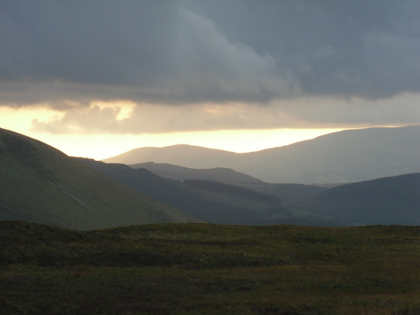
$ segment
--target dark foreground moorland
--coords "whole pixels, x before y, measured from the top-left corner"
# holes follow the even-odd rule
[[[87,232],[78,232],[53,228],[48,226],[17,222],[0,222],[0,314],[262,314],[420,314],[420,227],[379,226],[351,228],[326,228],[283,226],[256,227],[191,224],[148,225]]]

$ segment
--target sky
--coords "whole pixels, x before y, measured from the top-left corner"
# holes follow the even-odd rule
[[[126,0],[122,1],[100,0],[41,0],[37,1],[1,0],[0,8],[0,127],[17,131],[49,143],[69,154],[102,159],[140,146],[163,146],[178,143],[186,143],[243,152],[287,144],[343,129],[420,124],[420,2],[416,0],[264,0]]]

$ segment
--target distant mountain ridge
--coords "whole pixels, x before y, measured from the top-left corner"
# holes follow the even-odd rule
[[[148,170],[154,174],[162,177],[180,181],[189,182],[208,181],[237,186],[261,193],[275,196],[281,199],[283,205],[294,205],[318,193],[326,188],[312,185],[292,184],[275,184],[267,183],[255,178],[242,173],[237,172],[231,169],[225,168],[201,169],[197,169],[187,168],[171,164],[150,162],[141,164],[129,165],[137,169],[143,168]]]
[[[166,163],[189,168],[206,169],[221,167],[232,168],[230,166],[234,158],[240,154],[226,151],[196,146],[180,144],[161,148],[155,147],[146,147],[132,150],[117,156],[106,159],[103,162],[110,163],[119,163],[131,165],[150,162],[161,163]]]
[[[133,164],[148,162],[168,163],[191,168],[206,168],[225,167],[257,178],[263,181],[275,183],[291,183],[314,184],[343,183],[354,182],[389,176],[396,176],[402,174],[420,172],[420,126],[394,128],[373,128],[343,131],[322,136],[309,140],[282,147],[242,154],[193,146],[179,145],[162,148],[139,148],[104,161],[109,162]]]
[[[130,166],[137,169],[142,168],[146,169],[159,176],[176,180],[184,181],[187,180],[204,180],[218,182],[233,185],[256,185],[264,183],[257,178],[241,173],[237,172],[231,169],[225,168],[197,169],[184,167],[166,163],[159,163],[149,162],[147,163],[143,163],[131,165]]]

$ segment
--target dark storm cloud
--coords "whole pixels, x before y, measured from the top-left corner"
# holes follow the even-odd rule
[[[233,6],[228,10],[219,10],[216,6],[208,4],[202,10],[213,17],[215,23],[223,25],[227,36],[255,48],[260,55],[268,53],[276,60],[279,73],[289,70],[296,77],[305,94],[359,96],[374,98],[385,97],[403,91],[418,91],[420,86],[416,83],[420,78],[419,63],[420,41],[419,22],[420,2],[416,1],[370,0],[339,1],[335,0],[304,1],[298,0],[268,1],[236,0],[228,2]]]
[[[14,92],[9,88],[13,83],[25,89],[17,97],[17,102],[25,102],[49,100],[50,90],[57,90],[52,96],[52,101],[62,98],[96,98],[104,94],[104,97],[117,97],[130,87],[146,87],[156,85],[172,72],[170,54],[177,8],[176,1],[132,1],[128,0],[123,3],[108,0],[102,1],[67,1],[49,0],[33,1],[8,0],[0,2],[0,34],[2,46],[0,53],[0,73],[1,85],[7,88],[0,91],[1,95],[5,94],[6,101],[12,101]],[[104,93],[105,87],[110,87],[109,91]],[[117,88],[123,89],[115,94]]]
[[[211,100],[223,101],[229,99],[249,101],[268,100],[282,92],[288,97],[297,89],[288,74],[275,73],[275,61],[268,55],[258,55],[253,48],[236,41],[229,41],[218,26],[211,19],[188,10],[183,1],[85,1],[1,1],[0,22],[2,49],[0,53],[0,97],[3,102],[16,103],[27,103],[43,101],[56,102],[60,99],[112,99],[125,98],[144,101],[173,103],[196,102]]]
[[[123,85],[154,81],[164,68],[170,70],[167,63],[167,53],[172,45],[172,27],[175,22],[176,1],[123,1],[123,4],[108,0],[92,1],[67,1],[49,0],[33,1],[7,0],[1,2],[0,19],[2,26],[1,76],[3,79],[20,80],[27,78],[37,81],[60,80],[85,84],[109,84]],[[147,73],[146,77],[140,76],[139,73]]]
[[[420,83],[420,2],[416,0],[211,0],[83,0],[41,0],[37,1],[1,0],[0,5],[0,105],[24,106],[43,102],[65,113],[54,121],[34,120],[33,129],[54,132],[97,132],[132,133],[251,128],[305,127],[420,123],[419,95]],[[97,107],[95,101],[128,100],[135,104],[129,117],[121,119],[118,107]]]
[[[420,76],[420,1],[366,0],[341,1],[333,0],[231,0],[227,1],[151,0],[128,0],[122,1],[100,0],[75,1],[43,0],[38,1],[2,0],[0,6],[0,102],[7,103],[51,102],[59,104],[61,100],[88,101],[92,99],[124,99],[162,103],[181,103],[234,101],[257,102],[311,95],[360,96],[366,98],[383,98],[402,92],[418,92]]]

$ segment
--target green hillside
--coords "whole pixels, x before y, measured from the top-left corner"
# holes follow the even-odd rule
[[[133,224],[182,221],[188,219],[178,211],[159,204],[125,186],[113,181],[91,167],[81,159],[71,158],[59,151],[40,142],[0,128],[0,220],[23,220],[80,229],[100,228]]]
[[[88,232],[76,232],[32,224],[13,222],[0,222],[0,315],[26,314],[59,315],[103,314],[229,314],[358,315],[416,315],[420,313],[420,275],[418,268],[420,261],[420,231],[418,227],[379,226],[352,228],[324,228],[285,226],[258,227],[209,225],[205,224],[179,224],[149,225]]]

